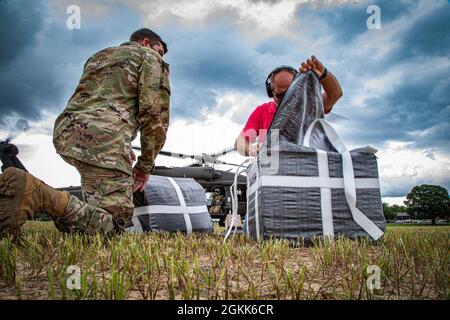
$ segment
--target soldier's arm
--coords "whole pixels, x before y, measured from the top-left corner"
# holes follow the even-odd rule
[[[135,168],[146,173],[151,173],[154,167],[154,162],[156,157],[164,145],[169,122],[170,92],[168,65],[155,55],[148,54],[141,67],[140,73],[139,92],[139,104],[138,121],[140,125],[141,154],[138,158]]]

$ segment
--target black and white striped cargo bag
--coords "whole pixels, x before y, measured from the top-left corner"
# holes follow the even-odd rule
[[[127,229],[131,232],[141,232],[160,231],[175,232],[180,231],[190,235],[193,232],[212,232],[213,228],[213,224],[206,205],[206,196],[203,187],[193,179],[189,178],[175,178],[151,175],[143,193],[137,192],[134,195],[134,201],[135,207],[132,220],[133,226]]]
[[[382,208],[376,150],[370,146],[349,151],[328,122],[324,120],[323,107],[319,82],[313,73],[309,72],[295,78],[278,109],[260,154],[247,169],[247,218],[245,222],[250,237],[254,239],[265,239],[272,237],[295,239],[302,238],[311,239],[317,236],[326,236],[331,237],[341,235],[353,238],[368,237],[377,240],[384,234],[386,226]]]

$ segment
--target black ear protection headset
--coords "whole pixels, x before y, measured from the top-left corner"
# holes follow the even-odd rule
[[[265,82],[266,90],[267,93],[270,98],[272,98],[273,97],[272,84],[271,78],[273,74],[274,74],[280,71],[284,71],[293,72],[294,74],[295,75],[299,73],[299,71],[291,66],[283,65],[272,70],[269,74]]]

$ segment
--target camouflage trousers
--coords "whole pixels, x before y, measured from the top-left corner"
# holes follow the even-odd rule
[[[122,231],[131,221],[134,209],[132,187],[134,181],[132,176],[122,171],[94,166],[70,157],[63,156],[64,160],[75,167],[79,172],[81,176],[81,185],[83,201],[71,194],[64,215],[54,219],[55,225],[61,232],[80,232],[90,234],[99,233],[107,235]]]

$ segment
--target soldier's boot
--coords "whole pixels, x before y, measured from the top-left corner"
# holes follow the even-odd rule
[[[62,216],[69,201],[69,193],[56,190],[52,188],[30,174],[22,170],[14,168],[7,168],[0,176],[0,238],[9,234],[15,238],[20,234],[20,229],[27,220],[33,218],[34,214],[40,212],[49,214],[53,217]]]

